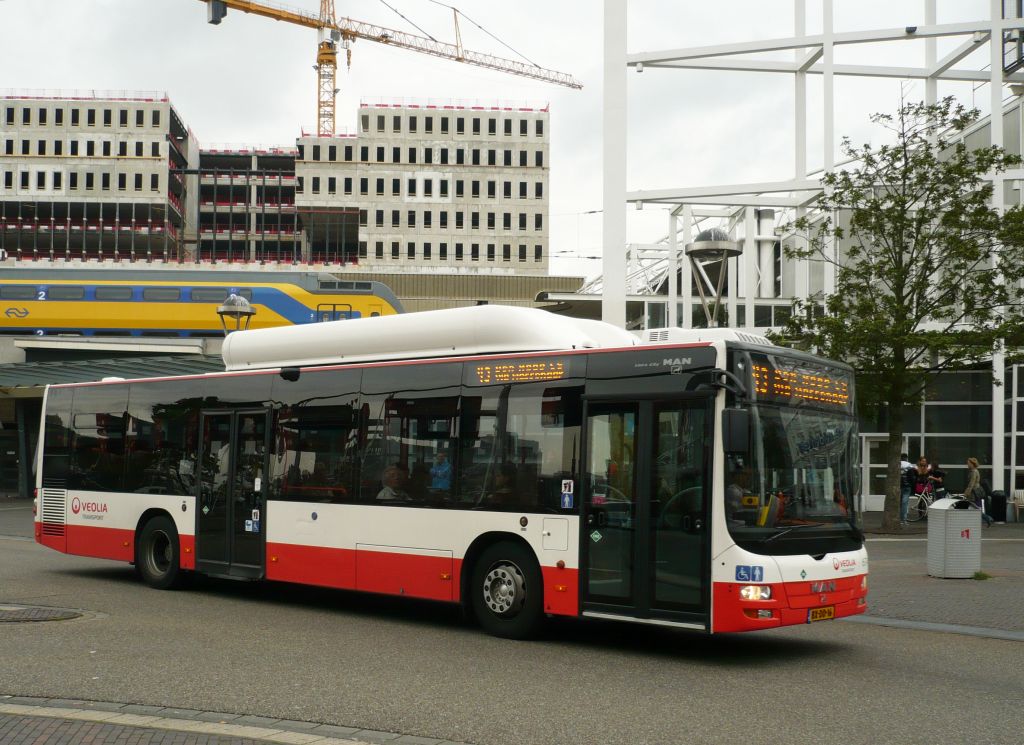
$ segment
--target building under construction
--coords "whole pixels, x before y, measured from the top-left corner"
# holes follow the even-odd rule
[[[15,260],[153,261],[192,263],[243,263],[419,270],[492,271],[544,275],[548,268],[549,120],[547,108],[414,103],[362,105],[357,135],[302,135],[293,146],[202,149],[166,96],[104,94],[64,96],[10,93],[3,96],[0,130],[0,246]]]

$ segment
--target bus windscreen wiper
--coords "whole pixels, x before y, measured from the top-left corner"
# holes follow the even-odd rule
[[[814,523],[803,523],[786,527],[785,529],[761,539],[761,543],[767,543],[787,534],[798,528],[819,527],[828,524],[823,522],[816,522]]]

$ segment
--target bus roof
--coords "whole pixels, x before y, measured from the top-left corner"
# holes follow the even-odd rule
[[[222,350],[226,370],[231,371],[486,354],[629,347],[637,345],[640,340],[631,333],[607,323],[559,316],[539,309],[494,305],[477,306],[286,327],[234,332],[226,338]]]

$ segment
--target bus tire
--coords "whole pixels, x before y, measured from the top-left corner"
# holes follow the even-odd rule
[[[470,584],[470,599],[474,614],[482,628],[490,634],[503,638],[522,639],[532,636],[538,629],[543,618],[543,586],[540,568],[532,552],[520,544],[503,540],[485,549],[473,568]]]
[[[136,569],[142,580],[155,589],[167,590],[176,587],[181,579],[180,560],[180,546],[178,534],[174,523],[168,516],[159,515],[146,522],[139,535],[136,550]]]

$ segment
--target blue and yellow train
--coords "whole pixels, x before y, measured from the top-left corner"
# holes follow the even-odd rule
[[[51,269],[16,269],[0,272],[0,334],[187,337],[221,336],[223,331],[217,310],[232,293],[246,298],[257,312],[251,317],[249,329],[400,313],[403,307],[387,285],[374,281],[348,281],[326,273],[306,272],[247,272],[180,270]]]

